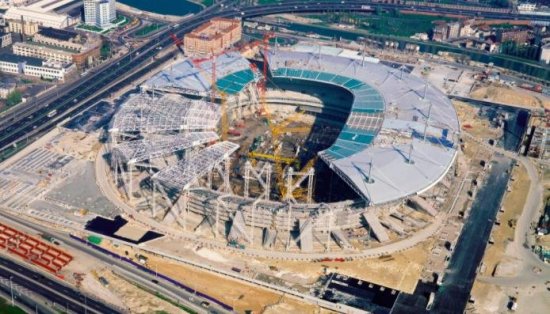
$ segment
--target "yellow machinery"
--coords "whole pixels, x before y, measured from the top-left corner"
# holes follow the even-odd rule
[[[307,189],[299,187],[292,191],[292,195],[294,199],[299,200],[307,200]],[[310,159],[306,164],[300,171],[301,175],[302,174],[308,173],[314,166],[317,160],[317,157],[313,157],[315,158]],[[279,186],[278,184],[280,194],[284,197],[287,195],[287,185],[284,179],[284,175],[277,179],[281,180]],[[293,182],[290,185],[294,185],[297,181],[292,177]]]
[[[280,156],[279,137],[287,133],[306,133],[311,131],[311,127],[289,127],[290,123],[303,121],[303,112],[298,111],[291,115],[281,123],[277,125],[272,122],[271,115],[267,106],[266,93],[269,40],[274,35],[270,33],[265,33],[263,40],[263,79],[258,83],[260,98],[260,115],[264,115],[266,119],[272,135],[272,144],[275,148],[274,154],[264,154],[255,152],[251,152],[247,155],[251,158],[256,159],[268,160],[274,163],[274,171],[276,178],[276,183],[281,193],[281,197],[284,198],[286,194],[285,169],[284,165],[293,166],[298,162],[298,158]],[[304,189],[298,188],[293,191],[293,196],[303,199],[303,195],[308,193]],[[305,167],[300,170],[300,173],[304,173],[310,170],[317,158],[314,158],[307,163]]]
[[[297,160],[296,158],[289,157],[285,157],[275,154],[266,154],[255,152],[249,152],[248,157],[256,159],[271,161],[272,162],[285,164],[290,165],[294,164]]]

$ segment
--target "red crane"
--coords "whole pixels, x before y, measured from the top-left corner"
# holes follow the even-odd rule
[[[169,35],[172,40],[177,47],[180,51],[183,55],[184,53],[184,51],[182,47],[183,45],[183,40],[177,37],[174,33],[170,32]]]
[[[263,76],[259,83],[260,101],[261,107],[260,111],[264,111],[259,114],[264,114],[269,116],[269,112],[267,110],[267,106],[265,96],[266,98],[266,90],[268,70],[268,66],[269,40],[274,37],[274,33],[268,32],[263,35],[263,53],[262,51],[263,59]]]

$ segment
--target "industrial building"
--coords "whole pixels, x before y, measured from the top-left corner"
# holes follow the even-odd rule
[[[8,46],[12,44],[12,37],[11,33],[8,33],[0,32],[0,47],[3,48]]]
[[[539,60],[542,62],[546,63],[544,64],[549,64],[550,62],[550,43],[545,43],[541,48],[541,52]]]
[[[213,54],[217,54],[228,48],[240,40],[242,35],[242,25],[240,20],[234,19],[218,18],[214,18],[185,35],[184,40],[184,49],[187,56],[204,56]]]
[[[43,44],[58,48],[74,50],[78,52],[82,51],[84,47],[81,42],[81,38],[79,34],[73,31],[55,29],[53,28],[41,28],[33,37],[33,41],[37,43]]]
[[[11,21],[7,21],[8,25],[8,31],[11,33],[23,34],[26,35],[31,36],[37,33],[39,29],[39,25],[41,25],[37,22],[31,22],[23,20],[9,20]]]
[[[392,68],[350,50],[328,47],[295,46],[289,49],[270,51],[263,60],[269,60],[266,74],[235,51],[218,54],[206,59],[187,59],[171,65],[141,85],[143,95],[135,95],[125,102],[112,120],[110,130],[113,174],[117,184],[138,209],[167,225],[176,225],[185,231],[207,234],[236,248],[251,247],[258,255],[261,250],[288,251],[298,254],[332,251],[355,252],[359,235],[373,233],[379,242],[390,241],[390,232],[403,236],[410,230],[426,224],[392,210],[392,215],[409,224],[378,216],[380,212],[411,198],[417,208],[432,217],[438,215],[437,204],[419,196],[429,191],[447,176],[457,154],[458,117],[450,101],[443,93],[421,79],[408,73],[406,68]],[[274,128],[281,123],[270,120],[282,109],[299,115],[298,121],[324,121],[318,132],[311,128],[309,141],[330,141],[304,166],[291,166],[294,157],[282,157],[275,152],[285,143],[277,144]],[[314,202],[312,195],[317,158],[354,193],[355,197],[331,202]],[[259,152],[254,144],[242,151],[241,142],[248,138],[235,131],[228,141],[227,125],[235,125],[248,117],[253,121],[264,119],[271,130],[272,142]],[[267,80],[286,80],[297,86],[312,84],[349,93],[350,104],[341,101],[321,102],[313,97],[291,94],[274,84],[267,93],[264,88]],[[341,123],[331,139],[327,127],[336,121]],[[275,132],[288,135],[301,128],[283,129]],[[216,103],[193,99],[207,98]],[[242,161],[248,150],[248,161]],[[238,150],[240,158],[234,158]]]
[[[55,48],[51,48],[47,46],[32,42],[18,42],[13,44],[12,48],[15,55],[40,58],[40,59],[64,63],[72,63],[73,59],[72,55],[79,52],[78,51],[65,49]]]
[[[15,7],[11,7],[4,13],[4,18],[10,26],[10,31],[13,32],[24,30],[27,35],[33,34],[33,30],[37,31],[36,26],[49,27],[61,29],[74,25],[80,22],[80,16],[74,16],[66,14],[62,14],[55,12],[55,10],[73,1],[71,0],[40,0],[24,6]],[[26,25],[28,22],[32,27]]]
[[[32,57],[20,56],[12,54],[2,53],[4,54],[0,54],[0,71],[13,74],[20,74],[34,77],[38,77],[48,79],[64,80],[66,75],[76,70],[75,66],[73,64],[65,65],[53,62],[47,62],[37,58]]]

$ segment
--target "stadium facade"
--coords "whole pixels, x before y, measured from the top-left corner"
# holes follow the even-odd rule
[[[121,107],[111,123],[113,166],[117,183],[122,179],[132,192],[139,188],[128,181],[138,173],[138,178],[148,181],[152,189],[152,216],[169,224],[175,223],[188,231],[204,227],[212,229],[215,237],[233,244],[240,243],[269,250],[280,248],[289,249],[292,241],[298,243],[301,254],[326,250],[332,238],[343,251],[354,251],[347,231],[367,226],[381,243],[390,240],[375,214],[384,207],[412,198],[432,216],[437,215],[433,208],[417,196],[433,187],[447,175],[457,155],[458,119],[450,100],[441,92],[420,78],[412,76],[405,66],[389,66],[346,50],[332,48],[298,46],[288,50],[275,50],[268,54],[270,77],[288,79],[299,84],[304,81],[328,84],[344,89],[353,95],[353,104],[333,107],[311,105],[312,109],[324,113],[347,111],[346,123],[333,145],[318,153],[320,158],[358,194],[359,198],[335,203],[301,203],[272,201],[265,197],[253,198],[233,194],[229,185],[229,161],[239,147],[238,143],[224,141],[213,144],[218,138],[214,131],[220,119],[219,106],[200,100],[192,100],[176,94],[194,97],[208,97],[211,86],[212,62],[216,62],[218,75],[217,89],[229,96],[229,108],[235,116],[258,108],[258,95],[256,84],[262,75],[238,53],[229,52],[199,65],[187,59],[165,69],[142,85],[142,91],[154,94],[135,95]],[[209,186],[213,171],[223,179],[223,185],[215,191]],[[187,217],[189,213],[202,217],[199,224],[190,228]],[[159,158],[174,158],[173,163],[159,162]],[[382,222],[386,228],[396,230],[395,225]],[[227,223],[230,228],[224,238],[222,230]],[[183,158],[171,156],[184,150]],[[208,184],[200,184],[206,176]]]

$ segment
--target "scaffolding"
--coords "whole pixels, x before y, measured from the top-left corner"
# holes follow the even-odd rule
[[[201,177],[209,173],[224,160],[228,160],[230,155],[238,149],[240,145],[230,142],[219,142],[197,153],[195,156],[186,158],[180,161],[174,166],[167,167],[156,173],[152,178],[155,181],[174,189],[181,190],[187,189]]]
[[[219,106],[202,100],[194,100],[174,95],[164,95],[157,97],[153,95],[141,94],[130,96],[127,102],[123,104],[121,108],[113,118],[109,132],[113,134],[152,133],[161,133],[171,131],[182,131],[215,130],[221,115]]]
[[[193,132],[193,133],[169,135],[154,135],[146,139],[124,142],[117,145],[112,149],[112,154],[121,162],[128,164],[133,164],[147,160],[166,157],[180,151],[211,142],[216,141],[219,136],[214,132]]]

